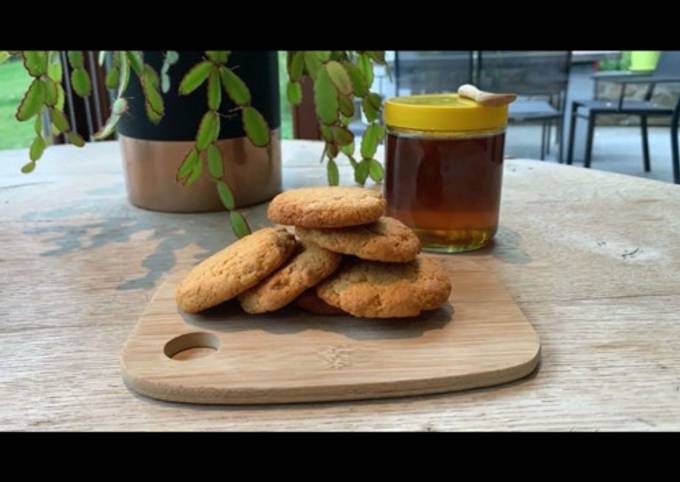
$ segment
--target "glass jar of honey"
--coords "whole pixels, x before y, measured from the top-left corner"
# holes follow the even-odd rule
[[[387,129],[386,150],[385,196],[387,201],[387,214],[404,222],[418,234],[424,250],[450,253],[477,249],[487,245],[495,235],[498,226],[503,167],[504,145],[508,106],[485,106],[457,94],[437,94],[396,97],[385,101],[384,118]]]

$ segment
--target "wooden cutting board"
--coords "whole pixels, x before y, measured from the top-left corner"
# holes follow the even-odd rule
[[[174,297],[175,286],[185,273],[178,273],[168,278],[156,293],[125,344],[121,357],[123,376],[129,387],[142,394],[162,400],[209,404],[250,404],[368,399],[455,391],[504,383],[526,376],[537,367],[540,351],[539,337],[493,272],[482,271],[465,257],[440,257],[449,272],[453,286],[449,305],[418,318],[381,320],[311,315],[291,306],[270,315],[246,315],[235,302],[230,302],[201,315],[191,315],[178,311]]]

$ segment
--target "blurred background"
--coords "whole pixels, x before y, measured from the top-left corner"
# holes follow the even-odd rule
[[[680,94],[680,51],[387,51],[387,67],[377,66],[372,90],[384,98],[401,95],[455,91],[462,83],[473,83],[483,90],[518,93],[521,97],[511,107],[506,149],[507,157],[543,159],[548,162],[571,162],[576,165],[679,183],[680,174],[674,173],[672,139],[677,143],[677,132],[674,128],[673,119],[677,122]],[[19,123],[14,117],[15,108],[31,79],[15,58],[0,65],[0,149],[28,148],[34,136],[32,122]],[[313,109],[291,109],[283,94],[281,98],[283,138],[319,139]],[[280,51],[279,56],[281,92],[286,93],[286,52]],[[364,127],[361,117],[356,117],[350,127],[360,137]]]

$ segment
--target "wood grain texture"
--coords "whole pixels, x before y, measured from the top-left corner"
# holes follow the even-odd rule
[[[531,374],[538,362],[541,347],[536,333],[502,285],[490,271],[459,270],[455,259],[441,258],[454,287],[446,306],[410,319],[359,319],[348,316],[317,316],[291,307],[266,315],[247,315],[234,302],[195,316],[180,311],[175,300],[175,287],[186,273],[176,273],[161,286],[127,340],[121,356],[123,376],[129,386],[142,394],[162,400],[211,404],[256,404],[370,399],[447,392],[500,384]]]
[[[0,391],[0,430],[517,430],[680,430],[680,188],[675,185],[547,162],[511,159],[505,165],[500,227],[495,245],[486,250],[454,256],[457,261],[494,270],[538,333],[542,344],[540,368],[535,375],[501,386],[445,394],[369,401],[262,406],[200,406],[151,401],[125,387],[118,362],[121,348],[166,273],[187,268],[206,255],[234,240],[223,214],[179,215],[155,213],[136,209],[127,202],[118,147],[106,141],[79,149],[67,145],[48,148],[35,172],[27,176],[18,172],[28,156],[25,150],[0,152]],[[318,165],[322,144],[293,140],[283,144],[283,182],[286,188],[325,183],[325,171]],[[267,225],[263,205],[244,210],[254,228]],[[341,181],[350,184],[349,166],[341,165]]]

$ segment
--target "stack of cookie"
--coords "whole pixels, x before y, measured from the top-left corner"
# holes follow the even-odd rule
[[[323,187],[297,189],[282,193],[271,201],[267,214],[274,223],[295,227],[297,238],[284,227],[265,228],[245,237],[199,264],[177,287],[177,303],[186,312],[197,312],[236,297],[245,311],[252,314],[275,311],[293,302],[302,309],[319,314],[348,314],[358,317],[381,318],[418,316],[424,310],[436,309],[447,301],[451,290],[450,280],[434,259],[419,257],[420,243],[415,233],[398,220],[384,216],[385,200],[379,192],[356,187]]]

